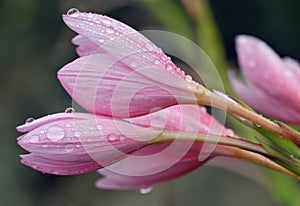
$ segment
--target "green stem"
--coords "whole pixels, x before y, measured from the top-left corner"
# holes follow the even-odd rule
[[[176,141],[177,142],[196,142],[212,144],[217,144],[217,149],[213,150],[212,153],[215,156],[224,156],[239,159],[246,160],[269,168],[280,172],[286,174],[295,178],[299,178],[297,175],[290,171],[277,164],[273,161],[266,157],[268,154],[260,145],[244,140],[231,137],[227,137],[214,135],[210,134],[204,134],[189,132],[164,130],[162,133],[150,141],[149,144],[162,144]]]

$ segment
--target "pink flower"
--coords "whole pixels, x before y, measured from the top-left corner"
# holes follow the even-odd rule
[[[204,164],[211,159],[218,156],[226,156],[227,146],[223,146],[217,145],[213,152],[209,152],[209,154],[202,153],[202,155],[208,155],[208,157],[204,160],[199,161],[199,154],[203,147],[203,143],[194,143],[188,153],[181,158],[175,165],[173,157],[169,159],[163,156],[161,157],[163,161],[150,161],[151,167],[147,166],[149,163],[146,164],[146,168],[141,167],[137,173],[135,169],[139,168],[139,164],[125,160],[117,163],[109,167],[98,170],[99,173],[105,177],[99,179],[96,183],[96,187],[104,189],[139,189],[148,188],[160,183],[166,182],[179,177],[196,169],[200,166]],[[135,155],[141,155],[148,154],[152,151],[165,149],[169,145],[163,144],[165,145],[151,145],[144,148],[135,152],[131,154]],[[181,147],[185,147],[186,146],[179,143],[174,146],[174,150],[178,148],[177,153]],[[134,174],[132,175],[123,175],[127,173],[128,174]],[[164,170],[160,170],[160,167],[164,168]],[[169,153],[170,157],[173,154]],[[151,171],[154,170],[155,172]],[[141,174],[144,173],[145,175]]]
[[[213,145],[196,142],[192,143],[184,142],[175,142],[171,144],[169,143],[157,145],[149,145],[132,153],[133,156],[129,156],[122,160],[105,168],[99,170],[99,173],[105,176],[96,182],[96,187],[107,189],[136,189],[147,188],[159,183],[171,180],[187,173],[202,165],[213,157],[220,156],[225,156],[228,150],[225,146]],[[163,113],[166,115],[165,124],[165,129],[170,130],[181,130],[193,132],[207,133],[227,136],[234,136],[232,130],[226,129],[206,112],[204,108],[200,109],[193,105],[182,105],[180,106],[174,106],[146,116],[134,118],[132,122],[143,122],[150,117],[156,125],[161,124]],[[136,156],[141,157],[136,159]],[[200,159],[202,155],[204,158]]]
[[[235,75],[231,74],[230,77],[233,88],[239,97],[255,109],[260,112],[271,117],[296,124],[300,124],[300,68],[299,63],[292,59],[287,57],[282,59],[264,42],[254,37],[245,35],[241,35],[236,38],[236,46],[238,58],[242,73],[245,79],[246,83],[241,82]]]
[[[57,73],[62,84],[72,97],[85,109],[95,114],[73,113],[62,113],[47,116],[18,127],[18,131],[27,133],[18,138],[18,144],[31,154],[21,155],[22,163],[42,172],[54,174],[69,175],[93,171],[107,166],[122,160],[127,161],[134,156],[152,156],[168,148],[175,148],[179,151],[169,150],[173,152],[171,157],[165,154],[156,155],[157,159],[150,157],[144,171],[140,171],[138,175],[144,175],[145,171],[156,173],[156,169],[164,166],[171,167],[179,162],[177,167],[183,167],[175,172],[162,172],[168,168],[160,170],[168,179],[157,179],[150,182],[154,184],[183,174],[201,165],[204,161],[198,161],[198,157],[204,144],[191,142],[169,143],[153,146],[151,140],[163,133],[165,129],[169,130],[197,132],[221,135],[234,135],[232,131],[226,129],[207,113],[204,108],[198,106],[186,105],[169,106],[182,102],[192,103],[195,99],[185,81],[186,75],[176,67],[162,51],[146,38],[131,28],[117,21],[101,15],[76,12],[72,14],[63,16],[64,20],[69,26],[80,34],[72,40],[78,45],[77,52],[82,57],[67,65]],[[137,116],[143,114],[148,115],[127,119],[119,119],[115,117]],[[136,158],[126,165],[132,166],[137,163]],[[162,108],[167,108],[151,114],[147,114]],[[209,151],[213,152],[215,145],[212,145]],[[134,171],[129,170],[129,176]],[[207,157],[211,154],[207,152]]]
[[[68,93],[72,96],[75,101],[90,112],[100,114],[117,117],[132,117],[142,115],[180,103],[196,104],[197,100],[191,88],[192,81],[190,77],[173,64],[171,60],[157,47],[150,41],[137,31],[122,23],[108,17],[97,14],[76,12],[68,15],[63,15],[63,19],[68,26],[79,34],[73,40],[74,44],[78,45],[77,51],[80,57],[62,68],[58,73],[58,78]]]
[[[180,161],[179,165],[187,165],[181,169],[187,172],[195,168],[195,163],[198,167],[203,163],[198,161],[199,153],[203,144],[195,143],[179,143],[148,146],[151,144],[150,140],[158,136],[164,129],[173,130],[196,131],[204,133],[218,134],[234,136],[231,130],[226,129],[206,112],[205,109],[190,105],[177,105],[148,115],[125,120],[118,119],[97,115],[81,113],[60,113],[47,116],[34,121],[17,127],[18,131],[26,133],[18,138],[18,143],[21,147],[30,152],[30,154],[22,155],[22,163],[44,173],[64,175],[69,175],[83,173],[96,170],[119,161],[124,157],[131,158],[132,162],[125,161],[128,167],[134,169],[138,158],[132,157],[132,155],[145,156],[150,155],[144,169],[154,170],[158,167],[175,165],[177,160],[186,158],[192,162],[191,164],[183,163],[187,161]],[[152,156],[168,146],[172,148],[173,155],[169,158],[170,152],[160,154],[160,155]],[[177,177],[184,172],[179,170],[175,173]],[[170,179],[175,177],[173,176],[165,175]]]
[[[18,138],[18,143],[21,147],[30,152],[31,154],[21,155],[22,163],[44,173],[64,175],[69,175],[88,172],[98,169],[122,158],[127,154],[148,144],[143,138],[147,138],[148,136],[155,137],[161,131],[149,130],[141,130],[137,127],[132,127],[130,123],[120,120],[115,120],[109,117],[97,116],[92,114],[78,113],[59,113],[44,117],[29,123],[17,127],[18,131],[27,133]],[[142,136],[139,141],[132,139],[132,137],[138,137]]]
[[[266,165],[281,171],[274,163],[251,151],[255,151],[265,155],[264,149],[258,145],[235,138],[232,131],[225,128],[206,112],[205,108],[194,105],[186,105],[182,104],[197,104],[197,99],[194,95],[193,87],[199,85],[194,82],[172,63],[166,55],[150,41],[133,29],[115,20],[101,15],[77,12],[63,16],[64,20],[70,28],[79,33],[73,40],[74,44],[78,45],[77,52],[81,57],[63,67],[58,73],[58,78],[71,97],[90,113],[62,113],[50,115],[18,127],[18,131],[26,133],[18,138],[18,144],[30,153],[22,156],[22,163],[42,172],[63,175],[69,175],[82,173],[97,170],[106,176],[95,184],[100,188],[120,189],[144,188],[173,179],[193,170],[212,158],[219,156],[237,157]],[[217,137],[225,138],[224,145],[215,144],[219,140],[208,142],[194,141],[190,137],[199,138],[199,134],[213,134]],[[241,150],[238,146],[251,150]]]

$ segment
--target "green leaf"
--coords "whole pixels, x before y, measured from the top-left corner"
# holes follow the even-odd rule
[[[286,138],[280,137],[262,127],[254,126],[255,130],[257,131],[265,137],[277,147],[282,149],[284,151],[298,159],[300,159],[300,148],[294,143]]]

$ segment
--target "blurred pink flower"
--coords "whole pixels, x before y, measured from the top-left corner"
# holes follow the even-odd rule
[[[300,124],[300,68],[299,63],[292,59],[287,57],[282,59],[264,42],[254,37],[245,35],[241,35],[236,38],[236,46],[239,64],[244,78],[246,82],[244,83],[237,78],[233,73],[230,73],[231,84],[234,90],[241,99],[258,111],[264,114],[280,120],[286,121],[291,123]]]

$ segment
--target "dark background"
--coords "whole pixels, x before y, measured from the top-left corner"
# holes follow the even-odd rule
[[[145,205],[239,205],[278,205],[267,189],[251,180],[223,170],[209,167],[204,167],[186,176],[172,182],[155,187],[152,193],[143,196],[137,191],[107,191],[96,189],[94,183],[98,177],[97,172],[69,177],[64,177],[42,174],[20,164],[18,155],[26,152],[17,146],[16,141],[17,134],[15,127],[21,124],[29,117],[37,118],[44,115],[62,111],[71,105],[71,100],[56,79],[56,72],[65,64],[76,58],[74,47],[70,42],[71,37],[75,35],[62,23],[61,14],[66,13],[69,8],[75,7],[82,11],[91,11],[108,15],[124,22],[138,30],[146,28],[163,28],[152,7],[151,11],[143,1],[123,0],[111,1],[105,0],[68,1],[54,0],[50,1],[34,0],[0,0],[0,90],[1,94],[0,109],[0,128],[1,133],[0,156],[0,205],[31,205],[56,206],[65,205]],[[294,0],[254,0],[250,1],[232,0],[223,1],[210,0],[215,18],[221,32],[221,36],[226,49],[227,60],[232,63],[236,62],[234,48],[234,36],[241,33],[252,34],[268,42],[281,55],[300,59],[300,1]],[[179,6],[181,1],[175,1]]]

